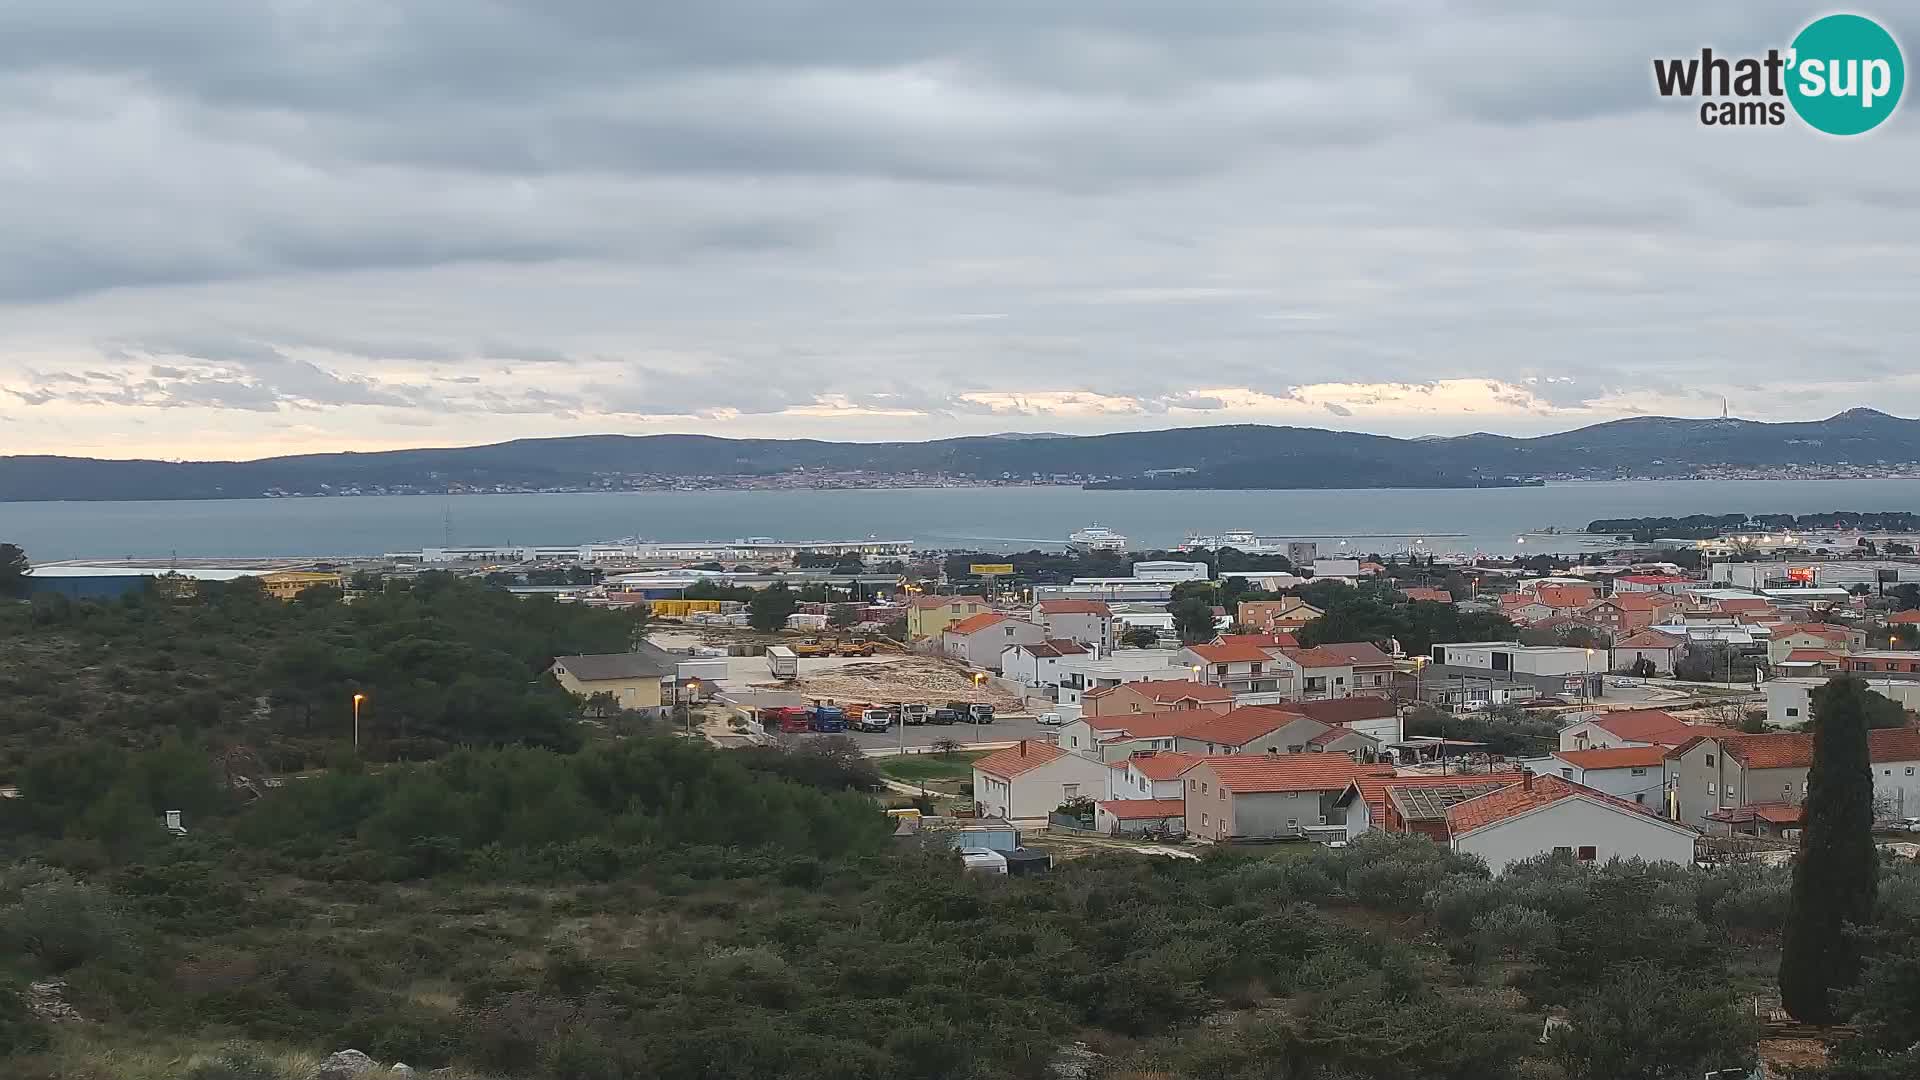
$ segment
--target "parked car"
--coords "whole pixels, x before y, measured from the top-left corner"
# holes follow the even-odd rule
[[[928,715],[927,722],[931,724],[945,726],[951,725],[961,722],[962,717],[960,712],[952,708],[939,708],[931,711]]]
[[[884,733],[890,729],[893,718],[891,711],[883,708],[868,708],[861,711],[858,721],[858,731]]]
[[[1060,713],[1054,712],[1044,712],[1037,715],[1036,719],[1039,724],[1046,726],[1058,726],[1063,723],[1063,719]]]
[[[1641,686],[1641,680],[1637,678],[1620,676],[1606,678],[1606,685],[1617,688],[1627,688]]]
[[[1899,827],[1905,831],[1913,833],[1920,833],[1920,817],[1909,817],[1904,819],[1899,823]]]
[[[1472,713],[1488,710],[1489,702],[1482,700],[1468,700],[1460,703],[1453,708],[1456,713]]]

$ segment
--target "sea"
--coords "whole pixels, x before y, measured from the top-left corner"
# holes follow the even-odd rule
[[[1323,554],[1418,552],[1503,554],[1592,550],[1592,539],[1577,532],[1593,519],[1660,515],[1920,510],[1920,479],[1628,481],[1551,483],[1543,487],[1460,489],[1098,491],[1053,487],[368,496],[199,501],[0,503],[0,541],[21,545],[34,561],[374,556],[448,544],[573,544],[635,537],[665,541],[731,540],[753,536],[789,541],[877,538],[911,540],[922,548],[1003,551],[1062,545],[1068,534],[1096,523],[1126,535],[1135,549],[1172,547],[1190,532],[1213,534],[1234,530],[1319,542]]]

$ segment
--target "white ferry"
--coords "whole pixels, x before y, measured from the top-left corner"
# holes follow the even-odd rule
[[[1186,535],[1180,550],[1206,549],[1213,550],[1229,546],[1244,553],[1259,553],[1264,552],[1285,553],[1287,546],[1287,540],[1275,537],[1260,537],[1250,530],[1230,530],[1216,535],[1210,535],[1190,532]]]
[[[1070,534],[1068,538],[1068,550],[1084,552],[1102,551],[1123,552],[1127,550],[1129,540],[1126,536],[1097,524],[1093,524],[1086,528]]]

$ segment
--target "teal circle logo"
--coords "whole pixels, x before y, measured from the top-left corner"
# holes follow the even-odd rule
[[[1860,15],[1838,14],[1822,17],[1803,28],[1792,42],[1787,94],[1796,113],[1813,128],[1832,135],[1857,135],[1875,128],[1890,116],[1900,100],[1904,85],[1904,63],[1897,41],[1877,23]]]

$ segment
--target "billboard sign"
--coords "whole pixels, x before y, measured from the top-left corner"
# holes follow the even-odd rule
[[[1002,576],[1011,575],[1014,571],[1013,565],[1009,563],[996,563],[992,564],[971,564],[968,571],[975,576]]]
[[[1787,579],[1791,582],[1801,584],[1812,584],[1815,579],[1815,568],[1809,567],[1788,567],[1787,572]]]

